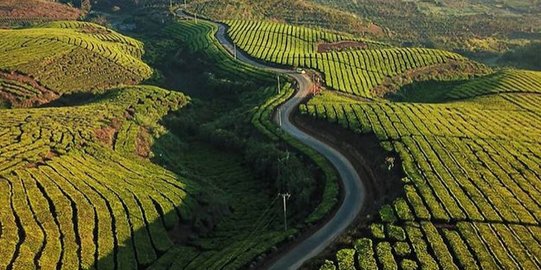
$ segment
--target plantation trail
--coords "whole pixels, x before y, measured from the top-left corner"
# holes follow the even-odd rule
[[[237,59],[245,63],[265,70],[288,75],[298,82],[298,92],[279,107],[274,120],[278,125],[281,121],[281,128],[295,138],[319,152],[330,161],[339,173],[342,184],[344,197],[342,203],[331,219],[318,230],[302,241],[298,243],[287,252],[275,260],[269,268],[279,270],[286,269],[298,269],[303,263],[319,254],[337,238],[356,218],[364,205],[365,195],[365,187],[353,165],[346,157],[333,147],[300,130],[290,120],[292,114],[302,101],[310,94],[309,89],[313,83],[308,75],[298,73],[292,70],[269,66],[254,60],[241,51],[237,50],[236,55]],[[215,36],[219,42],[231,55],[235,55],[233,42],[227,37],[227,26],[220,23],[212,22],[219,28]],[[177,10],[177,15],[186,16],[182,11]]]

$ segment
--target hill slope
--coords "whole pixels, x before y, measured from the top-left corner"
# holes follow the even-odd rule
[[[390,174],[403,173],[402,185],[394,186],[399,192],[381,197],[387,203],[374,218],[367,217],[369,223],[352,229],[351,234],[336,246],[338,250],[325,262],[318,265],[323,269],[506,269],[513,268],[536,269],[541,267],[539,244],[541,184],[539,161],[541,115],[539,111],[539,72],[512,70],[493,71],[466,58],[446,51],[420,48],[370,48],[370,43],[363,47],[338,48],[324,53],[317,52],[320,43],[336,44],[345,40],[356,41],[350,37],[339,36],[310,29],[273,23],[244,21],[226,21],[230,25],[229,34],[238,47],[257,59],[278,64],[313,68],[323,73],[326,85],[338,91],[324,90],[299,108],[305,116],[334,123],[318,126],[317,132],[323,137],[334,137],[334,141],[343,141],[342,135],[347,134],[356,141],[362,141],[362,134],[374,133],[387,153],[375,162],[389,168]],[[410,82],[425,81],[453,83],[453,87],[446,90],[442,103],[410,102],[406,99],[396,103],[382,98],[376,90],[390,80],[399,89]]]
[[[322,27],[342,31],[354,32],[358,34],[364,34],[372,36],[383,36],[385,31],[376,25],[361,19],[352,13],[335,9],[309,1],[303,0],[286,1],[282,0],[248,1],[242,0],[215,1],[196,0],[189,3],[188,10],[217,20],[236,19],[269,20],[294,24],[301,24],[307,26]]]
[[[273,63],[317,70],[321,73],[323,82],[326,87],[354,95],[369,98],[385,95],[385,91],[378,89],[384,82],[394,77],[399,76],[397,84],[403,83],[412,76],[418,73],[427,79],[434,77],[443,77],[448,73],[456,77],[458,72],[462,76],[468,76],[487,72],[486,68],[458,54],[442,50],[419,48],[404,48],[392,47],[385,44],[357,38],[346,34],[339,34],[302,27],[276,23],[241,20],[225,21],[229,25],[228,34],[238,47],[254,58]],[[429,70],[437,67],[441,71],[431,75]],[[345,43],[353,44],[348,46],[339,46]],[[327,49],[321,51],[322,46]]]
[[[75,107],[1,110],[1,126],[0,177],[2,208],[0,222],[4,228],[0,241],[2,246],[0,264],[1,268],[24,269],[36,267],[75,269],[96,266],[107,269],[120,268],[132,268],[152,262],[160,252],[166,251],[172,244],[165,229],[174,227],[181,217],[187,220],[197,187],[195,183],[138,157],[144,154],[140,152],[149,141],[148,133],[151,128],[157,131],[160,127],[155,123],[168,111],[178,109],[186,104],[188,98],[178,93],[173,93],[153,87],[132,87],[113,91],[104,98],[94,103]]]
[[[355,237],[349,240],[349,247],[338,250],[335,257],[330,257],[322,269],[330,269],[335,262],[339,265],[349,265],[357,262],[361,269],[376,267],[414,269],[419,266],[432,269],[495,268],[539,268],[541,255],[538,248],[541,218],[539,205],[541,177],[539,162],[541,145],[539,128],[541,121],[539,86],[529,90],[523,90],[521,83],[514,81],[514,74],[499,74],[499,79],[510,87],[509,93],[483,78],[466,83],[464,88],[449,91],[451,95],[467,96],[484,95],[465,100],[438,104],[373,102],[361,102],[327,93],[310,100],[306,106],[300,106],[304,114],[338,124],[343,127],[359,133],[374,132],[384,147],[399,159],[407,176],[404,180],[403,193],[380,210],[379,216],[374,218],[369,226],[353,229]]]
[[[141,57],[144,52],[142,43],[138,41],[91,23],[76,22],[54,22],[38,27],[25,29],[7,30],[0,30],[0,68],[5,80],[17,81],[32,88],[39,88],[38,84],[43,87],[42,91],[34,91],[35,95],[26,96],[12,92],[3,91],[3,96],[16,105],[25,104],[25,100],[34,97],[34,103],[40,104],[51,100],[44,92],[48,91],[58,95],[75,92],[93,92],[100,91],[121,85],[138,83],[147,78],[152,74],[151,68],[141,61]]]
[[[26,0],[22,1],[18,0],[4,0],[0,2],[0,27],[5,26],[13,26],[28,23],[32,23],[56,20],[77,20],[81,14],[80,10],[67,5],[58,3],[54,1],[40,0]]]

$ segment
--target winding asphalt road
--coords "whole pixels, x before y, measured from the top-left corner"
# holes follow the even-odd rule
[[[303,241],[294,246],[290,251],[279,258],[270,267],[270,269],[282,270],[287,269],[297,269],[306,261],[322,252],[335,239],[353,222],[361,210],[364,204],[365,192],[365,188],[355,168],[347,158],[331,146],[315,138],[296,127],[290,120],[291,115],[303,100],[304,98],[308,96],[310,87],[313,83],[308,75],[304,74],[300,74],[292,70],[278,68],[265,65],[255,61],[242,52],[237,49],[236,58],[248,64],[269,71],[277,73],[286,74],[295,79],[298,83],[298,90],[295,95],[277,108],[279,110],[274,119],[278,124],[278,119],[281,119],[281,128],[289,134],[317,151],[327,158],[333,165],[339,173],[343,188],[344,199],[340,207],[332,218],[317,231]],[[227,37],[226,25],[215,23],[218,27],[216,37],[222,46],[233,56],[235,48],[231,41]],[[183,16],[183,12],[177,12],[178,15]]]

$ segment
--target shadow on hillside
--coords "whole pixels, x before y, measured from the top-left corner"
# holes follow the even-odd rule
[[[294,118],[295,123],[301,127],[304,131],[333,146],[341,152],[350,160],[357,171],[366,189],[365,205],[357,219],[350,227],[355,229],[346,232],[337,239],[334,244],[329,247],[322,253],[305,264],[305,269],[317,268],[322,265],[324,258],[333,257],[340,248],[347,247],[351,247],[354,240],[359,238],[357,234],[360,228],[364,228],[374,220],[378,216],[378,212],[383,205],[391,203],[398,198],[404,196],[404,192],[402,179],[406,176],[402,168],[402,162],[397,152],[391,152],[382,147],[381,143],[374,133],[362,134],[357,134],[350,130],[343,127],[337,123],[333,123],[297,114]],[[394,158],[394,165],[390,170],[389,165],[385,160],[390,157]]]
[[[416,82],[402,86],[397,92],[389,92],[383,97],[394,102],[405,102],[428,103],[441,103],[450,102],[455,100],[448,96],[452,89],[467,82],[466,80],[442,81],[433,80],[423,81]]]
[[[104,99],[109,96],[110,93],[107,92],[103,93],[79,92],[75,92],[77,93],[65,94],[56,99],[49,102],[41,105],[40,108],[63,107],[78,106],[90,104]]]
[[[119,239],[115,249],[105,256],[99,255],[92,267],[99,269],[145,269],[151,266],[159,266],[163,268],[169,268],[176,260],[188,264],[201,252],[200,245],[195,241],[209,234],[220,220],[230,212],[219,194],[214,193],[212,188],[207,185],[207,181],[180,164],[179,151],[185,150],[175,136],[169,132],[153,142],[152,149],[156,156],[150,161],[176,174],[179,188],[181,185],[187,194],[181,203],[175,202],[173,211],[165,212],[158,202],[167,196],[162,193],[163,198],[153,192],[143,193],[145,192],[132,193],[138,202],[139,209],[126,211],[126,204],[119,202],[123,207],[122,212],[126,214],[131,229],[130,236],[126,239]],[[152,202],[154,208],[150,209],[148,204],[144,205],[141,203],[145,194]],[[131,226],[140,221],[144,221],[144,226],[135,229]],[[118,226],[113,225],[113,234],[119,237]],[[158,218],[147,220],[153,211],[158,214]],[[177,252],[181,248],[189,252],[185,254]],[[116,202],[108,202],[114,205]],[[101,234],[98,231],[96,237]]]

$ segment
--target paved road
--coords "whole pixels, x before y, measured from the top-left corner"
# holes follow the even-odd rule
[[[297,73],[292,70],[271,67],[255,61],[250,58],[242,52],[236,51],[237,59],[253,66],[278,73],[286,74],[292,77],[298,82],[299,88],[295,95],[280,106],[278,108],[282,124],[281,128],[291,135],[320,153],[326,157],[338,171],[343,185],[344,198],[343,202],[333,218],[317,231],[291,249],[288,253],[277,259],[270,269],[282,270],[285,269],[297,269],[305,262],[322,252],[335,239],[354,221],[364,204],[365,188],[351,162],[343,155],[332,147],[304,132],[297,128],[290,120],[290,116],[304,98],[310,94],[309,91],[312,82],[309,76]],[[234,46],[227,37],[226,32],[226,26],[217,23],[218,29],[216,37],[223,47],[233,55],[234,53]],[[274,120],[278,123],[278,113]]]

